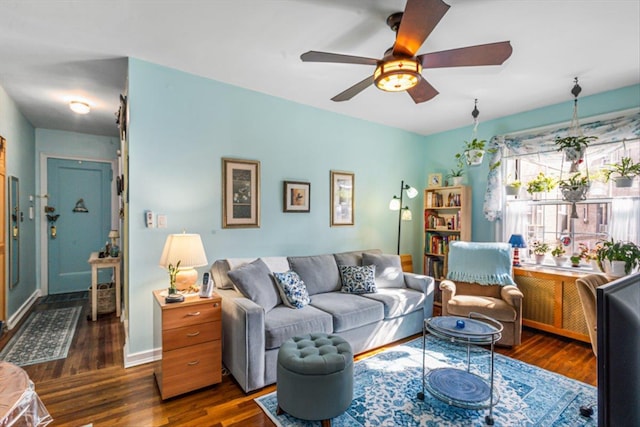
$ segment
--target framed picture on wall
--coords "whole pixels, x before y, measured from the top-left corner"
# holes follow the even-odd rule
[[[256,228],[260,227],[260,162],[258,161],[226,158],[222,158],[222,170],[223,228]]]
[[[440,173],[433,173],[428,175],[428,187],[441,187],[442,185],[442,174]]]
[[[337,171],[330,171],[331,194],[331,199],[330,203],[331,209],[331,217],[330,226],[345,226],[354,225],[354,208],[355,178],[354,173],[349,172]]]
[[[283,212],[310,212],[310,183],[306,182],[284,181],[283,196]]]

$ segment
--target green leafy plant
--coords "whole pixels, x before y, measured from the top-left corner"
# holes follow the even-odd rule
[[[557,182],[555,178],[546,175],[541,171],[535,178],[527,182],[527,186],[526,191],[531,194],[539,192],[547,192],[553,189],[557,186]]]
[[[557,244],[551,252],[552,256],[557,257],[563,256],[566,252],[562,244]]]
[[[573,189],[585,186],[589,186],[589,177],[580,173],[577,173],[569,177],[569,179],[559,181],[558,185],[562,188],[566,188]]]
[[[539,241],[535,241],[532,245],[533,250],[534,254],[538,255],[542,255],[546,254],[549,250],[549,246],[547,243]]]
[[[464,170],[463,168],[453,168],[455,169],[451,169],[449,175],[448,173],[448,177],[452,178],[455,177],[461,177],[463,176],[465,171]]]
[[[615,261],[623,261],[625,264],[625,274],[630,274],[633,269],[637,268],[640,264],[640,247],[633,242],[623,241],[616,241],[612,238],[612,240],[602,241],[596,253],[597,259],[599,264],[602,265],[602,261],[606,260],[610,262]]]
[[[484,152],[495,153],[498,149],[486,149],[486,140],[474,138],[470,141],[464,141],[463,152],[454,154],[458,168],[463,168],[467,165],[474,163],[482,158]],[[500,162],[496,164],[490,168],[494,169],[499,166]],[[469,152],[476,150],[473,154]]]
[[[176,285],[175,287],[177,273],[179,272],[179,268],[181,261],[178,261],[174,267],[171,263],[168,266],[169,275],[170,279],[170,293],[175,293],[176,291]]]
[[[507,185],[513,187],[517,189],[520,189],[522,185],[522,182],[518,180],[514,180],[506,184]]]
[[[603,169],[603,173],[607,181],[611,179],[611,174],[616,174],[621,177],[628,178],[632,178],[640,174],[640,163],[636,163],[629,157],[625,157],[627,156],[621,158],[620,162],[615,164],[608,164],[606,169]]]
[[[578,152],[582,150],[588,146],[590,142],[599,139],[595,136],[567,136],[565,137],[556,137],[555,142],[557,147],[557,151],[561,151],[568,148],[572,149]]]

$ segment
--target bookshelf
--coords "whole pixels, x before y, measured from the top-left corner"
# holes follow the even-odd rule
[[[447,269],[448,243],[456,240],[471,241],[471,189],[467,186],[453,186],[451,187],[433,187],[424,189],[424,274],[435,278],[436,286],[434,303],[438,308],[441,303],[441,296],[438,283],[446,277]]]

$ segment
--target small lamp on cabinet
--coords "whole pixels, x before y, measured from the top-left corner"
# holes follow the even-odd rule
[[[519,248],[527,248],[526,242],[522,234],[512,234],[510,238],[508,243],[514,248],[513,266],[521,266],[519,255]]]
[[[169,270],[170,278],[170,292],[177,290],[185,291],[197,283],[198,272],[193,268],[207,265],[208,263],[201,238],[199,234],[191,234],[184,233],[180,234],[170,234],[166,240],[159,264],[160,266]]]

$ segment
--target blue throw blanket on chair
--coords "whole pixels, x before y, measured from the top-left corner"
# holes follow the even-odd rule
[[[448,268],[447,279],[463,282],[474,283],[485,285],[516,285],[512,278],[511,246],[507,243],[471,242],[454,241],[450,243],[448,255]]]

